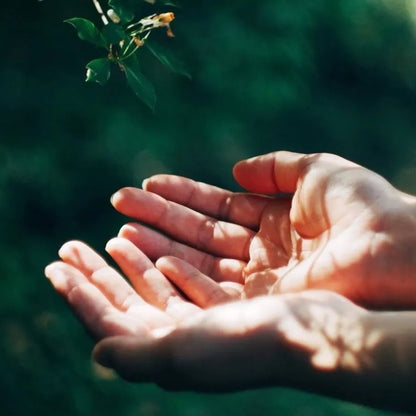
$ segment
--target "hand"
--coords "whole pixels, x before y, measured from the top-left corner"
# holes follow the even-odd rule
[[[202,281],[210,276],[216,281],[233,281],[244,285],[243,295],[247,297],[264,294],[293,292],[311,288],[330,289],[364,305],[375,307],[416,307],[416,229],[415,198],[398,191],[377,174],[334,155],[323,154],[305,155],[286,152],[277,152],[240,162],[234,167],[234,175],[238,183],[250,191],[263,194],[281,194],[276,197],[262,195],[234,193],[184,178],[167,175],[157,175],[145,181],[144,190],[125,188],[113,195],[113,205],[122,213],[160,230],[162,234],[142,225],[132,223],[122,228],[119,235],[131,240],[153,260],[163,256],[174,256],[179,259],[166,258],[158,261],[158,267],[172,280],[181,279],[184,259],[196,268],[192,273]]]
[[[323,291],[310,291],[284,295],[260,296],[250,300],[231,302],[204,310],[184,300],[179,293],[139,249],[127,240],[116,238],[107,243],[107,250],[129,278],[134,290],[122,275],[107,264],[104,259],[83,243],[75,241],[64,244],[59,253],[62,260],[49,265],[45,271],[54,286],[64,297],[86,328],[98,341],[93,353],[97,361],[116,370],[123,378],[138,382],[154,382],[165,388],[175,390],[228,391],[272,385],[294,387],[377,406],[399,410],[415,410],[414,389],[416,369],[414,357],[415,342],[414,329],[415,314],[411,312],[391,313],[368,312],[335,293]],[[203,300],[200,306],[210,298],[210,292],[203,294],[202,285],[196,298]]]
[[[361,325],[368,312],[335,294],[328,292],[308,292],[278,296],[258,297],[248,301],[231,302],[204,310],[182,299],[181,295],[140,250],[127,240],[116,238],[108,242],[106,249],[130,280],[132,287],[120,273],[108,265],[104,259],[84,243],[77,241],[68,242],[58,251],[62,260],[48,265],[44,271],[55,288],[65,299],[88,331],[99,341],[95,349],[95,356],[98,361],[113,368],[126,378],[133,381],[153,381],[167,388],[212,391],[234,390],[270,384],[295,382],[302,373],[302,378],[315,368],[335,371],[341,365],[360,367],[361,359],[343,343],[333,344],[333,338],[346,337],[351,325]],[[197,291],[200,299],[210,296],[201,286]]]
[[[416,381],[415,337],[416,333],[414,328],[415,312],[397,312],[393,313],[369,312],[332,292],[322,291],[307,291],[292,294],[263,296],[248,300],[228,303],[210,308],[178,324],[175,330],[160,338],[144,338],[121,336],[103,339],[94,349],[94,356],[101,364],[113,368],[125,379],[136,382],[153,382],[168,390],[185,390],[208,392],[223,392],[270,386],[281,386],[294,388],[390,410],[415,412],[416,408],[414,389]]]

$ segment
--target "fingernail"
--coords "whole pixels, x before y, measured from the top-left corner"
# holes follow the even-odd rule
[[[110,198],[110,202],[114,207],[115,203],[117,196],[117,192],[113,194]]]
[[[142,182],[142,189],[143,189],[145,190],[149,181],[149,178],[145,178]]]
[[[123,241],[123,239],[119,237],[113,237],[106,243],[105,247],[105,251],[111,254],[110,252],[114,249],[114,247],[120,246],[120,245]]]
[[[67,277],[63,271],[53,265],[48,265],[45,269],[44,271],[46,278],[50,281],[52,285],[58,292],[62,292],[62,293],[66,291],[68,287],[68,281]]]
[[[137,228],[132,224],[131,223],[127,223],[122,226],[119,231],[117,237],[125,238],[129,239],[128,236],[132,234],[137,232]]]
[[[54,267],[51,263],[50,265],[46,266],[44,270],[45,277],[49,279],[51,279],[51,277]]]

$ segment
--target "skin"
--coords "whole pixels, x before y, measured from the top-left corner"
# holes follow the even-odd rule
[[[239,162],[234,168],[234,177],[242,187],[253,193],[235,193],[185,178],[171,175],[155,175],[144,182],[143,189],[123,188],[112,197],[112,203],[118,211],[141,222],[128,224],[121,229],[119,236],[131,240],[153,261],[168,256],[156,264],[176,284],[189,268],[188,263],[194,267],[193,276],[201,280],[211,278],[218,282],[231,281],[241,285],[241,297],[248,298],[260,295],[295,292],[307,289],[324,289],[336,292],[361,305],[372,308],[414,308],[416,304],[416,257],[413,252],[416,245],[416,199],[397,190],[384,179],[375,173],[335,155],[325,154],[306,155],[287,152],[276,152]]]
[[[153,382],[168,390],[188,390],[208,392],[223,392],[277,385],[297,388],[387,409],[416,411],[414,388],[416,369],[414,350],[416,346],[415,312],[369,312],[336,293],[320,290],[313,290],[281,295],[259,296],[252,299],[228,302],[204,309],[205,301],[193,303],[183,297],[141,251],[127,239],[115,238],[108,242],[106,249],[130,281],[130,286],[122,274],[109,266],[104,259],[84,243],[77,241],[67,242],[58,253],[62,259],[47,266],[45,273],[56,290],[63,296],[86,329],[98,341],[93,353],[97,362],[114,369],[127,380],[137,382]]]
[[[112,197],[115,208],[149,226],[131,223],[122,228],[118,237],[108,242],[106,249],[118,265],[123,274],[110,267],[105,260],[84,243],[74,241],[66,243],[59,252],[61,260],[48,266],[44,272],[55,288],[67,301],[84,326],[98,340],[93,354],[97,361],[116,370],[123,377],[134,382],[154,382],[167,389],[206,391],[229,391],[276,385],[292,387],[388,409],[416,412],[416,399],[413,392],[416,379],[416,312],[374,312],[357,305],[405,308],[415,305],[414,261],[411,256],[415,241],[414,198],[398,191],[376,174],[333,155],[301,155],[285,152],[279,152],[240,162],[233,171],[239,184],[255,194],[238,194],[175,176],[158,175],[144,182],[144,190],[124,188]],[[265,194],[286,194],[274,198]]]

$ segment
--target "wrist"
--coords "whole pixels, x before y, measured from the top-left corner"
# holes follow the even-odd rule
[[[289,385],[309,391],[379,408],[398,411],[416,411],[416,397],[414,393],[416,382],[416,312],[371,312],[356,308],[345,311],[336,317],[336,320],[324,319],[319,328],[319,338],[324,339],[315,344],[319,347],[307,354],[305,350],[292,361],[291,368],[295,370],[289,380]],[[312,337],[304,345],[312,345]]]
[[[371,332],[375,341],[371,352],[373,359],[373,372],[376,377],[394,377],[396,382],[403,382],[414,386],[416,382],[416,311],[407,311],[393,312],[372,312],[368,314],[363,327],[371,328]]]
[[[360,328],[353,344],[357,345],[357,354],[359,365],[358,367],[351,366],[349,362],[341,362],[339,367],[325,381],[334,389],[334,395],[343,398],[372,406],[389,410],[416,412],[416,397],[414,393],[416,382],[416,312],[369,312],[360,318]]]

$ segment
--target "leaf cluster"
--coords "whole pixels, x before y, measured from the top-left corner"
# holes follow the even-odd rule
[[[170,27],[170,21],[175,18],[172,12],[151,15],[135,21],[144,3],[156,4],[157,0],[108,0],[106,12],[103,10],[98,0],[92,0],[103,22],[101,29],[95,23],[85,18],[75,17],[64,21],[75,28],[80,39],[106,51],[106,56],[94,59],[87,63],[86,82],[95,82],[103,86],[110,79],[113,67],[116,66],[125,75],[127,83],[136,95],[140,99],[154,112],[156,102],[156,93],[153,85],[142,72],[140,65],[140,53],[144,47],[164,65],[174,72],[190,78],[190,75],[183,64],[170,49],[159,43],[149,39],[153,30],[167,27],[167,35],[173,37]],[[157,1],[163,5],[178,6],[173,1]]]

